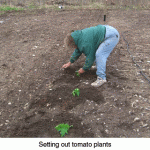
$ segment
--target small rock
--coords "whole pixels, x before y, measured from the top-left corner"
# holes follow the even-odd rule
[[[150,110],[150,107],[148,107],[144,109],[149,110]]]
[[[132,111],[129,111],[130,116],[132,113]]]
[[[59,46],[59,44],[55,44],[58,46]]]
[[[88,82],[84,82],[82,83],[89,84]]]
[[[58,7],[61,9],[64,7],[60,6]]]
[[[132,105],[132,107],[136,108],[137,106],[136,107],[136,102],[134,102],[130,105]]]
[[[85,115],[86,114],[90,111],[85,111]]]
[[[51,105],[52,104],[47,103],[47,107]]]
[[[41,20],[33,19],[36,21],[40,21]]]
[[[39,46],[35,46],[31,49],[35,49]]]
[[[109,131],[107,128],[105,131],[108,135]]]
[[[4,21],[0,21],[1,25]]]
[[[17,77],[21,77],[21,75],[17,75]]]
[[[9,102],[8,105],[11,105],[11,102]]]
[[[92,129],[90,128],[88,129],[86,130],[89,131]]]
[[[135,121],[133,122],[138,121],[141,119],[137,117],[133,120]]]
[[[24,107],[25,110],[29,105],[29,103],[26,103]]]
[[[132,130],[136,132],[136,129],[134,129]]]
[[[144,124],[143,127],[147,127],[148,125],[149,124]]]

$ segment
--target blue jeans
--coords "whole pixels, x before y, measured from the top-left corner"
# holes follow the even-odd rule
[[[96,73],[97,75],[98,76],[105,80],[106,80],[106,62],[108,57],[118,43],[119,41],[120,36],[118,31],[114,28],[108,25],[104,25],[106,28],[106,32],[104,40],[100,45],[96,52],[96,57],[95,61],[97,69]]]

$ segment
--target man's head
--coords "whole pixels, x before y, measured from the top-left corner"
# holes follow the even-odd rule
[[[70,49],[74,48],[78,48],[77,47],[75,44],[74,40],[71,35],[71,33],[74,31],[70,31],[67,35],[65,39],[64,40],[65,47],[69,49],[72,48]]]

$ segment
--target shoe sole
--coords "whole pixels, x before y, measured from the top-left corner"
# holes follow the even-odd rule
[[[103,84],[99,85],[92,85],[91,83],[91,86],[95,87],[99,87],[103,85],[105,83],[107,82],[104,82]]]

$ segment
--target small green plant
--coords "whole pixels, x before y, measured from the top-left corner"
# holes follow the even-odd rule
[[[76,76],[80,77],[80,75],[78,71],[80,70],[78,70],[75,72]]]
[[[8,6],[1,6],[0,9],[0,11],[9,11],[16,10],[14,11],[23,10],[23,8],[19,8]]]
[[[74,89],[72,93],[74,97],[76,95],[79,96],[80,92],[78,88],[75,89],[75,91]]]
[[[69,126],[68,124],[60,124],[55,127],[55,128],[59,133],[60,131],[61,137],[65,136],[65,134],[68,134],[68,130],[72,127],[73,127],[73,125]]]

